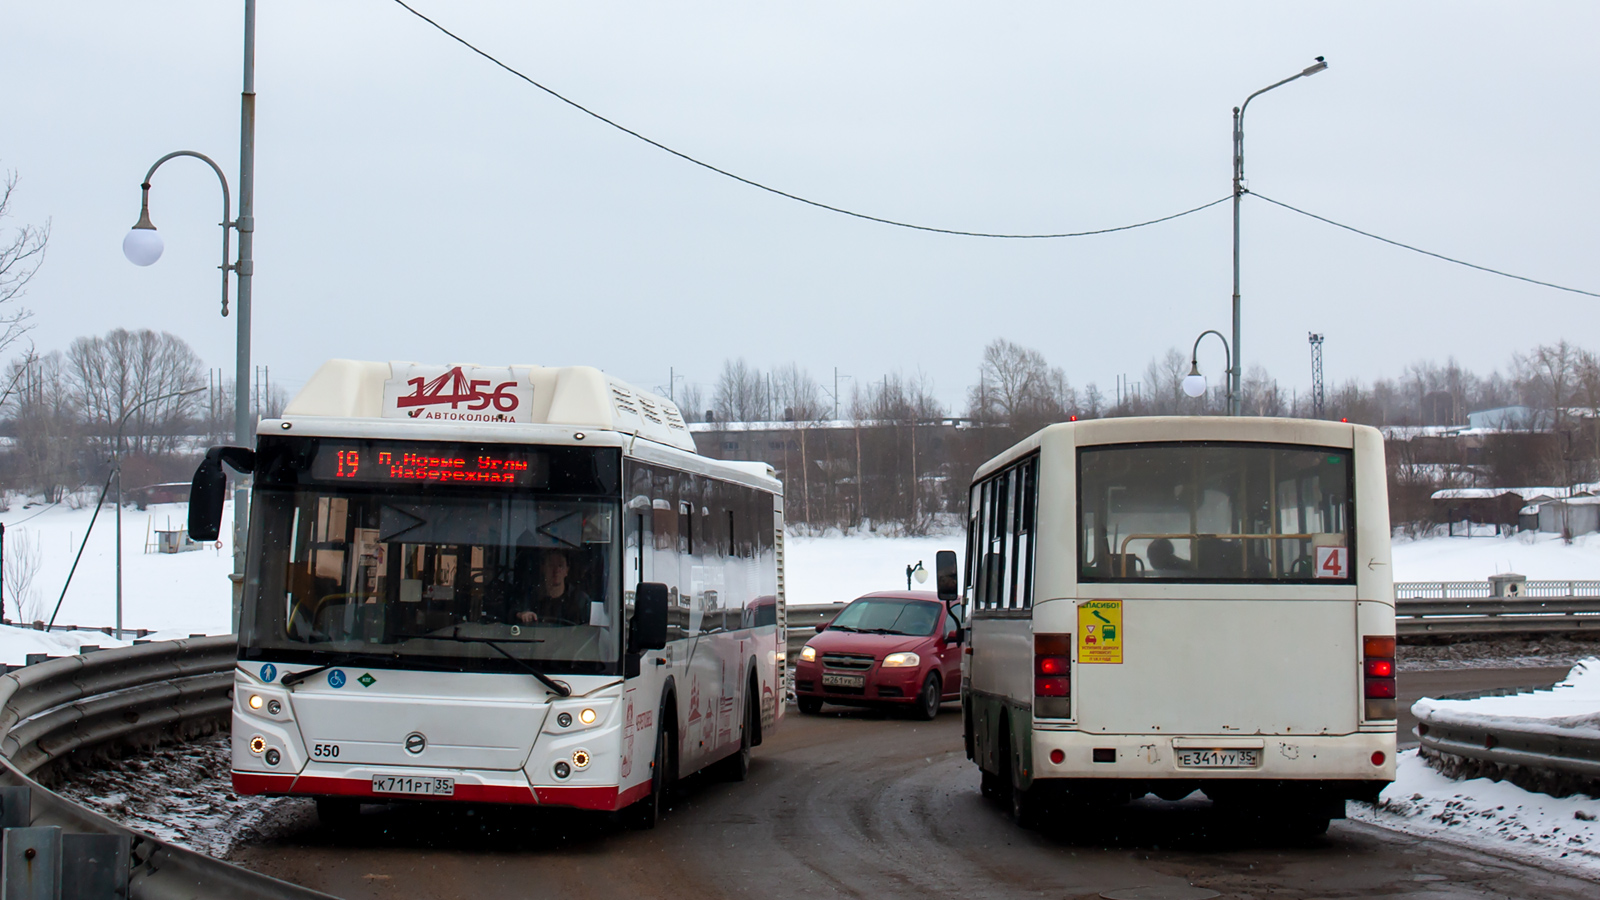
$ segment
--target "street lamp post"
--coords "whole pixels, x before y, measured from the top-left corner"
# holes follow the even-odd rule
[[[1319,56],[1313,64],[1299,73],[1253,93],[1238,107],[1233,109],[1233,139],[1234,161],[1233,184],[1233,229],[1232,364],[1230,371],[1230,391],[1229,414],[1239,416],[1242,397],[1242,360],[1240,314],[1241,281],[1240,276],[1240,210],[1244,186],[1243,121],[1248,103],[1256,97],[1299,78],[1310,76],[1327,68],[1324,58]]]
[[[228,271],[237,277],[237,300],[235,314],[237,323],[234,443],[245,448],[253,444],[253,426],[249,398],[254,226],[253,211],[255,105],[254,76],[255,48],[255,0],[245,0],[243,70],[237,219],[229,220],[230,199],[227,182],[220,167],[205,155],[192,151],[179,151],[163,157],[152,166],[141,185],[142,202],[140,219],[123,241],[124,254],[137,265],[148,266],[159,260],[163,245],[148,215],[150,179],[164,162],[180,155],[198,158],[210,165],[218,176],[223,188],[223,277],[222,315],[228,316]],[[248,487],[243,480],[236,481],[234,498],[232,624],[237,631],[243,584],[244,556],[248,518]],[[227,262],[230,228],[238,231],[238,259],[231,265]]]
[[[913,577],[919,583],[925,583],[928,577],[927,571],[924,567],[922,561],[919,560],[915,565],[906,565],[907,590],[911,591]]]
[[[126,411],[119,421],[114,445],[113,468],[117,487],[116,500],[116,530],[115,535],[116,551],[115,636],[120,640],[123,633],[122,524],[123,489],[121,474],[123,431],[127,420],[134,412],[156,402],[197,393],[205,389],[204,387],[169,393],[142,401]]]
[[[1208,329],[1197,336],[1191,355],[1191,370],[1180,385],[1185,394],[1193,398],[1200,398],[1207,390],[1207,380],[1198,368],[1197,356],[1199,343],[1207,335],[1215,335],[1223,343],[1227,365],[1224,382],[1229,415],[1234,415],[1234,394],[1230,377],[1233,370],[1232,357],[1227,340],[1219,331]]]

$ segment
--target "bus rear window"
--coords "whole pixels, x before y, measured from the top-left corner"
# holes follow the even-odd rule
[[[1354,583],[1354,549],[1351,450],[1264,444],[1187,442],[1089,447],[1078,452],[1078,535],[1079,581],[1275,582]]]

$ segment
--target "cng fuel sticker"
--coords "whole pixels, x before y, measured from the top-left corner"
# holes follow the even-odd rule
[[[1078,608],[1078,663],[1083,664],[1122,664],[1123,658],[1122,600],[1094,600],[1082,603]]]

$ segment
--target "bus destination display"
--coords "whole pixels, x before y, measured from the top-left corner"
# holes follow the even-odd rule
[[[324,441],[318,448],[311,466],[311,477],[317,480],[379,484],[417,483],[538,488],[544,486],[547,474],[545,456],[541,451],[500,445],[473,445],[443,442],[416,443],[385,441]]]

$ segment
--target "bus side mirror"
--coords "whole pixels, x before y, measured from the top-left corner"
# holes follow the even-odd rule
[[[226,491],[226,478],[222,467],[224,462],[241,473],[251,473],[254,469],[254,452],[245,448],[229,447],[214,447],[209,450],[195,473],[192,481],[188,507],[188,532],[190,539],[198,541],[211,541],[218,537]]]
[[[630,650],[635,653],[664,649],[667,643],[669,604],[669,589],[664,583],[642,583],[638,585],[635,595],[635,604],[630,633]]]
[[[958,591],[959,585],[957,569],[957,559],[955,551],[943,550],[936,553],[936,586],[939,599],[947,603],[953,603],[959,599]]]

